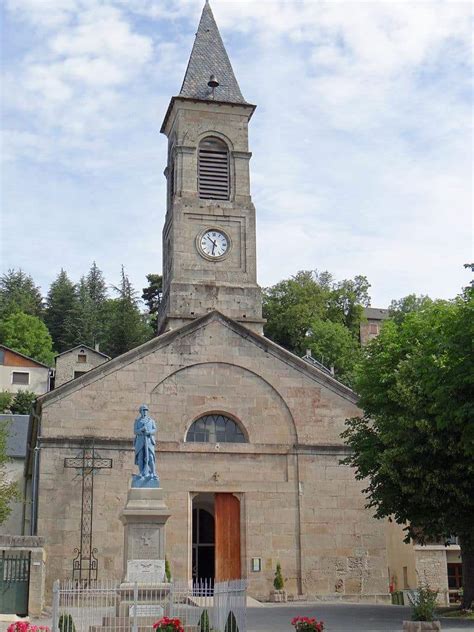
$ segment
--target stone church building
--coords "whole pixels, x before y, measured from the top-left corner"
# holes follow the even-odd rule
[[[55,578],[90,577],[122,579],[123,527],[120,518],[133,471],[132,427],[140,405],[145,402],[157,424],[157,467],[171,516],[166,526],[166,552],[174,579],[245,577],[249,583],[249,595],[266,600],[269,596],[277,562],[281,565],[288,593],[295,595],[330,596],[369,600],[384,599],[389,593],[384,524],[371,516],[352,470],[340,462],[346,452],[340,436],[346,418],[359,414],[356,395],[324,370],[286,351],[263,336],[261,291],[257,283],[255,213],[250,191],[248,125],[255,109],[241,93],[210,8],[206,2],[180,93],[171,99],[161,130],[169,140],[167,166],[167,209],[163,233],[164,292],[157,337],[38,398],[31,434],[28,470],[32,479],[32,531],[46,539],[48,588]]]

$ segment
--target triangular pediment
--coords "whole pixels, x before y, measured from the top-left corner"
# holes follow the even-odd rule
[[[55,401],[100,379],[140,359],[172,344],[180,338],[184,338],[214,322],[230,329],[239,336],[243,337],[250,344],[257,346],[266,354],[270,354],[299,372],[352,402],[357,403],[357,396],[351,389],[339,382],[335,378],[273,342],[267,338],[252,331],[243,325],[217,311],[212,311],[179,328],[168,331],[125,353],[89,371],[82,376],[63,385],[38,398],[38,402],[42,405]]]

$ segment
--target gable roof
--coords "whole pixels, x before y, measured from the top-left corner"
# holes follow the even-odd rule
[[[246,103],[235,76],[228,56],[210,6],[207,0],[202,13],[195,40],[183,81],[179,96],[195,99],[244,104]],[[213,91],[208,85],[211,75],[214,75],[219,84]]]
[[[0,344],[0,349],[4,349],[10,352],[30,361],[36,364],[41,367],[47,368],[49,371],[50,367],[49,366],[20,352],[9,347],[3,344]]]
[[[112,359],[108,355],[97,350],[87,345],[83,344],[79,344],[72,348],[55,355],[55,359],[61,356],[72,352],[75,350],[82,348],[87,349],[87,350],[96,354],[100,355],[108,360]]]
[[[375,320],[384,320],[389,318],[389,310],[381,308],[365,307],[363,312],[364,316],[368,319]]]
[[[97,380],[157,350],[170,344],[173,340],[191,333],[203,327],[212,322],[216,321],[228,327],[238,334],[302,373],[353,403],[357,403],[359,397],[352,390],[318,367],[311,364],[263,336],[254,332],[218,311],[214,310],[178,328],[164,333],[131,350],[104,363],[92,369],[83,375],[62,385],[55,389],[38,397],[36,401],[40,407],[45,403],[55,401],[68,394],[80,389]]]

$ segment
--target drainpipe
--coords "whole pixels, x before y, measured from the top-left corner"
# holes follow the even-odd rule
[[[32,479],[32,503],[30,527],[30,535],[37,535],[37,523],[38,501],[39,475],[40,451],[41,418],[35,411],[33,414],[37,424],[36,444],[34,449]]]

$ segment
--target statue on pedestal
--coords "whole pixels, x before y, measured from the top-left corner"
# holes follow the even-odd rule
[[[134,423],[134,431],[135,437],[134,441],[135,457],[135,464],[138,466],[139,474],[133,476],[132,487],[159,487],[159,480],[156,470],[155,443],[156,444],[155,436],[157,428],[156,423],[148,414],[149,409],[146,404],[142,404],[139,409],[140,414],[136,419]]]

